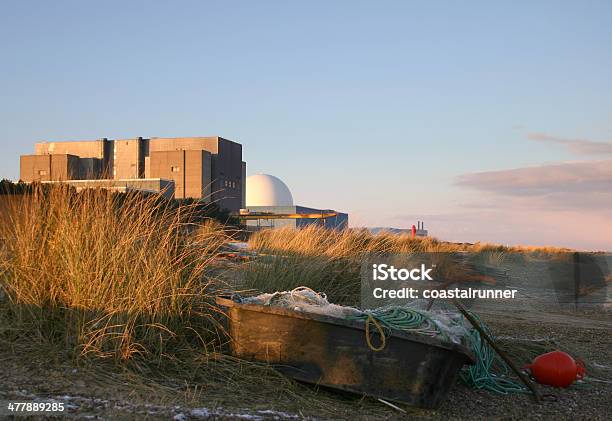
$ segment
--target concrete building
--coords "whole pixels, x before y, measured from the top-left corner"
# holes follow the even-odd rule
[[[112,178],[117,179],[133,179],[145,177],[145,157],[147,153],[147,139],[139,138],[134,139],[119,139],[113,141],[113,156],[109,158],[109,169],[112,169]]]
[[[54,181],[42,181],[42,183],[58,183],[67,184],[74,187],[77,192],[84,189],[99,188],[120,192],[140,191],[154,193],[159,193],[166,197],[172,199],[175,195],[175,186],[173,181],[157,178],[155,179],[101,179]]]
[[[253,218],[245,220],[247,227],[253,230],[269,228],[291,227],[302,228],[312,225],[318,225],[330,229],[343,229],[348,228],[348,214],[328,209],[317,209],[298,205],[294,205],[292,195],[286,184],[276,177],[264,173],[247,177],[246,192],[246,207],[240,211],[243,216]],[[321,216],[332,214],[332,216],[322,218]],[[278,218],[273,217],[278,214]]]
[[[79,157],[71,154],[50,154],[48,155],[37,155],[21,156],[20,161],[20,178],[25,181],[35,181],[68,180],[79,178]]]
[[[35,155],[22,155],[20,178],[24,181],[112,180],[159,179],[174,181],[174,198],[196,198],[208,202],[214,201],[222,208],[236,212],[244,206],[246,193],[245,188],[246,164],[242,159],[242,146],[238,143],[217,136],[208,137],[156,138],[109,139],[105,138],[87,141],[51,142],[43,142],[35,144]]]
[[[159,177],[174,181],[175,189],[175,198],[204,197],[211,198],[211,153],[204,150],[172,150],[170,151],[151,151],[148,163],[150,169],[146,171],[149,174],[154,174]]]
[[[211,176],[204,185],[210,189],[210,199],[226,209],[237,211],[244,206],[244,195],[243,190],[245,183],[246,164],[242,159],[242,145],[238,143],[219,137],[192,137],[188,138],[151,138],[148,145],[150,156],[153,152],[178,150],[193,151],[206,151],[210,153],[210,170]],[[201,158],[194,154],[188,154],[188,158],[185,162],[186,178],[197,179],[198,175],[190,170],[191,165],[197,165],[201,161],[208,162],[206,157]],[[151,176],[156,177],[153,165],[151,161]],[[185,197],[194,197],[188,195]]]

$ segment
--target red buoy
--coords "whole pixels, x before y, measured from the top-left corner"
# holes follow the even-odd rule
[[[577,379],[582,379],[585,374],[584,364],[580,361],[575,361],[571,356],[564,352],[560,351],[553,351],[539,356],[534,359],[531,365],[526,366],[538,383],[552,386],[565,388],[571,385]]]

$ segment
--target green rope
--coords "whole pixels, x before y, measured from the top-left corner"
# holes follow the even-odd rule
[[[436,336],[441,335],[446,339],[448,339],[447,335],[441,331],[433,319],[425,313],[411,308],[395,306],[383,307],[372,310],[366,310],[361,314],[346,317],[350,320],[356,320],[364,322],[366,326],[366,341],[369,347],[374,351],[380,351],[384,349],[385,339],[385,329],[388,337],[393,330],[399,330],[415,332],[430,336]],[[372,344],[369,327],[371,322],[374,323],[381,337],[381,346],[375,348]]]
[[[431,336],[444,335],[432,318],[424,312],[406,307],[392,306],[394,307],[382,307],[377,309],[365,311],[361,314],[349,317],[349,319],[355,320],[366,321],[370,316],[377,320],[379,323],[389,331],[394,330],[414,331]]]
[[[464,383],[473,388],[488,390],[499,394],[518,393],[528,393],[527,389],[521,384],[508,377],[509,370],[506,364],[482,338],[477,330],[471,328],[465,338],[467,345],[475,355],[477,360],[475,365],[464,367],[460,376]],[[390,335],[393,330],[409,331],[436,337],[440,336],[444,340],[450,340],[446,332],[442,331],[432,317],[426,312],[408,307],[388,306],[372,310],[366,310],[361,314],[349,317],[348,319],[362,321],[367,324],[372,320],[378,322]],[[493,337],[487,327],[477,316],[472,313],[486,332]],[[370,334],[368,329],[368,344],[371,344]],[[456,323],[463,326],[465,322],[461,316],[461,323]],[[383,346],[376,348],[370,347],[375,350],[382,350]],[[383,336],[381,343],[385,342]],[[382,336],[385,332],[379,332]]]
[[[499,394],[518,393],[529,393],[526,387],[522,384],[508,377],[509,373],[509,369],[507,365],[495,352],[487,342],[483,340],[479,332],[475,329],[471,329],[466,339],[469,346],[476,357],[476,364],[468,367],[464,367],[460,375],[465,384],[476,389],[485,389]],[[491,338],[495,339],[489,329],[480,319],[476,314],[470,313],[478,322],[482,328]]]

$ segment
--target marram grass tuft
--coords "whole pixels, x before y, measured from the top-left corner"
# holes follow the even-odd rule
[[[213,303],[212,292],[221,287],[216,279],[208,276],[207,271],[219,248],[226,240],[222,226],[210,224],[204,229],[189,229],[190,207],[171,209],[156,197],[139,194],[118,194],[100,190],[90,190],[77,193],[65,186],[54,186],[49,189],[36,189],[31,195],[13,196],[0,227],[0,286],[5,297],[0,299],[0,316],[11,326],[3,333],[12,335],[15,341],[25,340],[60,344],[79,355],[92,354],[124,360],[133,360],[140,356],[150,359],[169,356],[181,349],[192,347],[203,353],[217,341],[216,308]]]

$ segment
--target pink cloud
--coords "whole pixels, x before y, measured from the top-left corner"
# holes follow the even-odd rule
[[[612,160],[603,160],[600,161],[572,162],[504,170],[464,174],[456,178],[455,184],[461,186],[499,194],[517,196],[537,196],[561,193],[593,193],[612,194]]]
[[[441,225],[441,233],[451,239],[460,235],[472,241],[492,241],[510,244],[553,245],[583,249],[612,250],[612,160],[570,162],[513,169],[465,174],[456,178],[456,185],[477,190],[483,193],[478,200],[463,204],[464,214],[456,220],[463,228],[463,234],[454,227]]]
[[[550,135],[546,133],[534,132],[527,134],[528,139],[536,141],[555,143],[564,145],[568,147],[571,152],[582,155],[612,155],[612,142],[606,141],[594,141],[585,139],[567,138]]]

